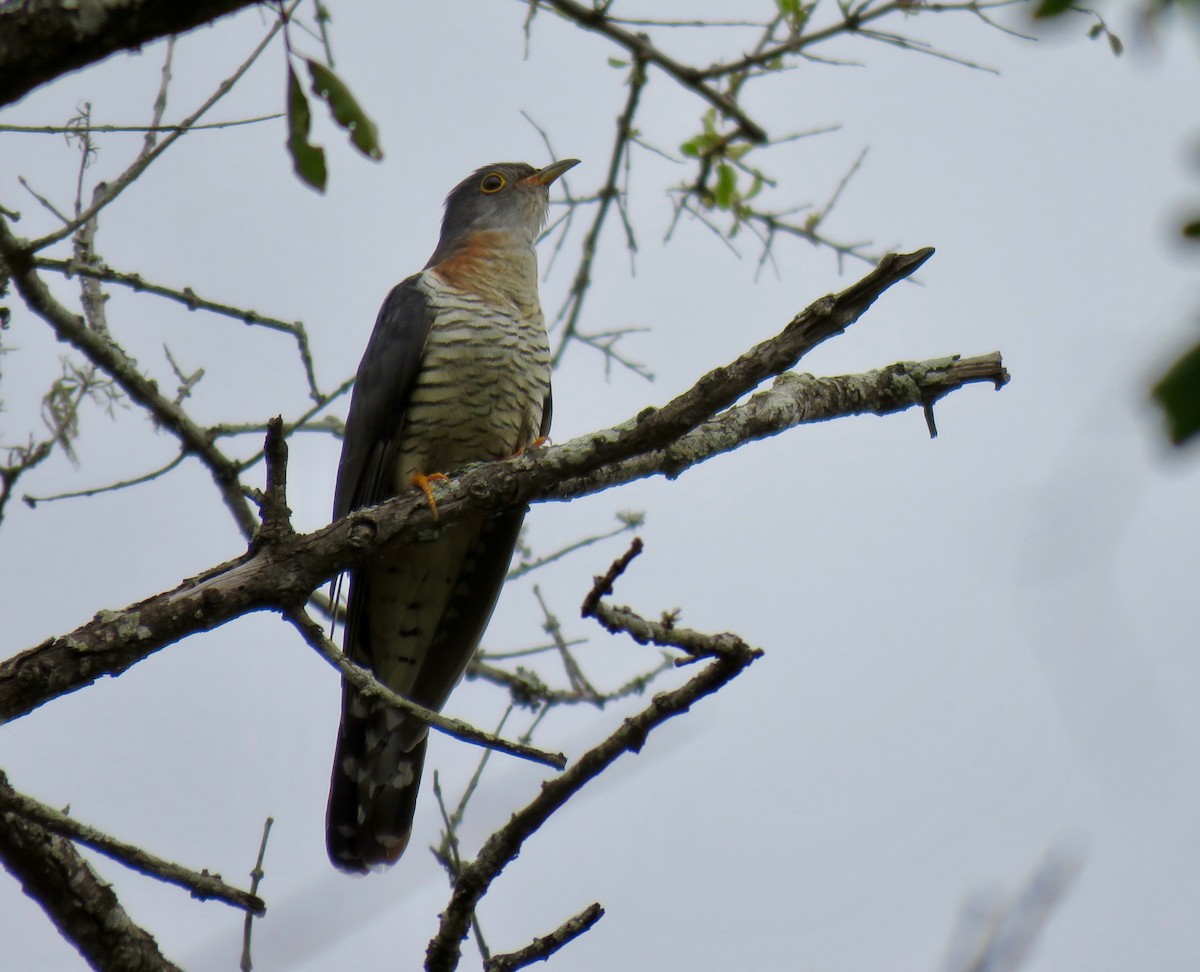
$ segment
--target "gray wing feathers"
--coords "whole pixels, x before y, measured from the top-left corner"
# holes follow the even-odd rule
[[[340,518],[353,510],[381,502],[395,494],[391,477],[397,432],[418,374],[433,315],[425,296],[416,286],[417,276],[412,276],[393,288],[382,306],[357,375],[347,420],[334,503],[334,519]]]

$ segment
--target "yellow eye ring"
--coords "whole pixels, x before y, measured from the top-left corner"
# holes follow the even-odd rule
[[[506,180],[502,174],[493,172],[485,176],[480,183],[480,190],[486,194],[492,194],[499,191],[504,188],[506,184]]]

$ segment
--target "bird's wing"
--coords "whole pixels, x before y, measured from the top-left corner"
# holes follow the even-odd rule
[[[420,368],[434,314],[414,275],[393,288],[382,305],[357,374],[345,430],[334,501],[334,519],[384,500],[395,494],[396,452],[400,429]],[[347,871],[365,871],[370,865],[395,860],[404,849],[413,814],[425,748],[423,741],[406,753],[390,751],[380,760],[387,765],[387,780],[410,779],[408,787],[387,786],[384,800],[368,801],[371,817],[360,816],[361,792],[374,793],[378,783],[364,774],[372,771],[365,761],[367,728],[373,712],[348,685],[343,687],[342,717],[332,775],[327,822],[329,855],[335,865]],[[354,662],[372,664],[364,635],[367,629],[367,569],[362,566],[351,571],[344,652]],[[385,706],[373,717],[386,723],[389,715]]]
[[[418,274],[393,287],[382,305],[357,374],[345,430],[334,501],[334,519],[339,518],[354,510],[381,502],[396,494],[393,479],[397,433],[420,368],[423,351],[433,319],[433,313],[425,296],[417,285]]]
[[[544,438],[548,436],[551,423],[553,403],[551,389],[547,388],[546,396],[544,400],[541,421],[539,431],[539,437]]]

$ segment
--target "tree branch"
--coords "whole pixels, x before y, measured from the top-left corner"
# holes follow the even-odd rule
[[[599,903],[593,903],[578,914],[569,919],[547,936],[537,938],[529,945],[515,952],[491,957],[485,964],[485,972],[513,972],[537,962],[544,961],[595,925],[604,914],[604,910]]]
[[[615,200],[620,207],[620,192],[618,185],[623,160],[627,158],[628,148],[634,132],[633,121],[647,79],[645,64],[640,55],[635,55],[629,78],[629,90],[624,108],[617,120],[615,142],[612,149],[604,185],[598,192],[598,206],[592,222],[580,246],[580,259],[565,302],[556,317],[556,323],[565,322],[558,339],[558,345],[552,357],[552,365],[556,366],[560,363],[566,347],[572,338],[579,337],[578,324],[584,301],[591,283],[592,268],[596,254],[599,238],[611,205]]]
[[[36,252],[68,236],[91,219],[130,185],[165,151],[189,130],[205,113],[231,90],[267,47],[300,1],[291,0],[285,10],[281,5],[278,16],[261,41],[242,64],[228,77],[219,84],[213,94],[158,145],[150,149],[144,148],[135,159],[119,176],[107,182],[88,209],[78,214],[61,229],[33,241],[28,248],[30,252]],[[80,6],[153,2],[151,0],[81,0]]]
[[[255,864],[251,871],[251,894],[256,895],[261,881],[265,875],[263,868],[267,842],[275,819],[268,816],[264,823],[264,827],[259,849]],[[241,957],[239,965],[241,972],[251,972],[253,966],[251,954],[251,942],[254,913],[247,910],[244,920],[243,929],[243,944]]]
[[[36,901],[60,932],[94,969],[116,972],[181,972],[180,968],[164,957],[152,936],[133,922],[121,906],[110,886],[99,877],[79,854],[70,841],[11,811],[0,810],[0,858],[9,872],[20,882],[26,894]]]
[[[27,0],[21,3],[5,4],[0,10],[0,106],[12,103],[45,82],[124,50],[135,49],[161,37],[189,31],[242,8],[256,4],[260,0],[199,0],[183,4],[170,0]]]
[[[12,278],[26,304],[53,329],[57,337],[79,350],[89,361],[109,375],[133,401],[147,409],[161,425],[175,435],[186,449],[197,456],[209,470],[227,506],[245,536],[252,536],[256,526],[255,518],[241,491],[236,464],[216,447],[205,430],[192,421],[182,407],[161,393],[156,382],[146,377],[120,346],[105,335],[92,330],[80,316],[71,312],[54,297],[34,267],[28,244],[13,235],[6,220],[0,217],[0,253],[12,274]]]
[[[442,914],[439,929],[426,952],[426,972],[450,972],[458,966],[461,944],[477,904],[507,864],[517,856],[524,842],[572,797],[626,752],[640,752],[650,732],[668,719],[685,712],[700,699],[719,690],[763,654],[732,635],[719,635],[721,648],[704,651],[714,656],[704,669],[679,688],[656,695],[649,707],[624,721],[620,728],[597,746],[585,753],[561,775],[542,783],[538,795],[486,841],[475,860],[461,868],[450,901]],[[689,653],[692,649],[677,644]]]
[[[319,531],[282,538],[183,582],[174,589],[115,612],[106,610],[69,634],[52,638],[0,664],[0,723],[15,718],[53,698],[87,685],[100,676],[117,674],[161,648],[188,635],[212,629],[251,611],[300,609],[319,585],[392,543],[430,539],[471,511],[496,512],[532,502],[573,498],[652,474],[678,475],[683,469],[716,453],[718,448],[694,449],[690,431],[777,369],[790,366],[803,351],[851,324],[885,288],[913,271],[931,251],[904,257],[887,257],[873,273],[839,294],[823,298],[795,318],[781,333],[727,366],[714,370],[662,409],[648,409],[619,426],[505,461],[471,466],[437,488],[440,519],[436,523],[420,493],[399,496],[381,505],[360,510]],[[862,394],[826,395],[824,407],[761,409],[754,400],[716,420],[730,423],[725,452],[751,437],[768,436],[801,413],[813,420],[878,410],[885,414],[900,407],[923,407],[934,393],[912,377],[915,371],[935,376],[954,372],[954,358],[914,365],[898,365],[864,378],[884,376],[893,396],[884,401],[863,400]],[[1007,381],[998,355],[960,362],[974,380]],[[846,386],[793,375],[783,385],[811,383],[818,392]],[[960,377],[931,387],[949,390],[963,383]],[[808,400],[798,387],[795,402]]]
[[[417,718],[434,728],[461,741],[499,751],[561,770],[566,764],[566,757],[560,753],[549,753],[524,744],[503,739],[472,726],[463,721],[445,716],[397,694],[375,678],[369,671],[352,663],[325,634],[321,626],[301,610],[286,612],[288,618],[312,647],[361,693],[380,700]]]
[[[743,405],[731,407],[665,447],[607,465],[584,477],[565,478],[550,492],[549,498],[566,499],[639,478],[660,474],[672,479],[695,464],[802,424],[808,424],[861,414],[887,415],[915,407],[929,407],[949,393],[975,382],[993,383],[998,390],[1010,380],[998,351],[987,355],[965,359],[957,356],[921,362],[902,362],[863,374],[821,378],[789,372],[779,376],[770,388],[756,393]]]
[[[144,280],[140,274],[117,271],[100,262],[82,266],[78,261],[37,257],[34,261],[35,267],[60,273],[66,276],[79,275],[124,286],[138,293],[148,293],[181,303],[191,311],[204,310],[240,321],[249,325],[259,326],[290,335],[295,341],[308,384],[310,397],[315,401],[322,401],[323,397],[317,385],[307,332],[303,322],[298,321],[291,323],[263,315],[252,309],[241,308],[202,298],[190,286],[177,290]]]
[[[137,872],[189,890],[192,896],[200,900],[215,899],[258,915],[265,914],[265,905],[259,897],[227,884],[217,875],[206,871],[196,872],[160,858],[136,846],[119,840],[13,789],[4,773],[0,770],[0,814],[14,813],[52,832],[84,844]]]
[[[737,101],[708,84],[699,70],[671,58],[654,46],[646,35],[627,31],[606,15],[605,8],[586,6],[573,0],[536,0],[538,5],[552,10],[586,30],[601,34],[625,49],[637,59],[656,66],[672,77],[682,86],[693,91],[739,127],[744,137],[750,142],[761,143],[767,141],[767,135],[763,128],[746,114]]]

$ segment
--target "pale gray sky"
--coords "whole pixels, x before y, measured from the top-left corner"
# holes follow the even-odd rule
[[[616,510],[645,510],[647,547],[616,595],[648,615],[678,606],[690,627],[737,631],[767,655],[727,690],[656,732],[533,840],[485,898],[480,916],[493,948],[516,948],[597,899],[608,915],[557,959],[559,969],[938,969],[960,906],[982,888],[1011,894],[1051,845],[1083,849],[1084,869],[1028,969],[1194,969],[1199,960],[1200,806],[1196,574],[1200,559],[1196,458],[1168,453],[1145,399],[1149,378],[1195,333],[1197,269],[1169,245],[1174,219],[1196,187],[1198,57],[1190,34],[1115,60],[1080,19],[1056,40],[1022,43],[968,20],[919,16],[905,29],[1001,72],[999,77],[880,46],[846,43],[831,51],[866,67],[807,66],[759,89],[752,107],[782,132],[841,123],[838,133],[781,147],[763,163],[782,181],[778,202],[822,202],[865,146],[870,152],[826,229],[887,248],[938,247],[915,285],[902,285],[803,365],[818,374],[862,371],[900,360],[1001,350],[1014,380],[1000,395],[976,386],[942,401],[932,443],[919,412],[798,429],[685,474],[531,512],[530,539],[542,550],[608,527]],[[384,293],[428,258],[446,191],[477,164],[504,159],[548,160],[524,108],[550,133],[557,155],[583,159],[567,180],[582,194],[601,182],[624,89],[605,43],[541,16],[524,60],[523,4],[335,4],[336,66],[381,128],[384,163],[363,162],[323,120],[315,133],[331,157],[330,192],[320,198],[291,177],[281,123],[188,136],[102,218],[97,247],[112,266],[308,325],[324,385],[353,372]],[[275,816],[254,950],[259,969],[417,968],[448,894],[443,874],[423,848],[437,839],[438,813],[428,789],[418,810],[413,848],[395,870],[356,881],[333,872],[324,855],[323,812],[338,706],[338,679],[277,617],[260,615],[165,650],[121,677],[51,703],[0,732],[0,762],[17,788],[162,855],[245,882],[265,815]],[[584,326],[651,328],[624,347],[658,373],[653,384],[617,370],[606,382],[600,356],[576,346],[555,380],[555,437],[561,441],[662,402],[866,270],[792,241],[777,245],[778,271],[755,276],[757,251],[745,241],[740,262],[702,226],[687,222],[663,245],[671,211],[661,191],[685,170],[641,151],[630,202],[640,248],[633,277],[616,222],[607,228]],[[10,511],[0,533],[0,607],[12,653],[236,554],[242,545],[203,472],[191,466],[140,490]],[[203,421],[294,412],[303,405],[302,377],[287,339],[115,291],[109,323],[144,365],[161,372],[164,340],[184,366],[208,368],[194,405]],[[127,907],[187,969],[233,969],[240,945],[240,914],[100,862]],[[147,116],[163,53],[155,44],[34,93],[2,116],[7,123],[61,123],[86,98],[98,120],[137,124]],[[58,458],[23,487],[41,493],[93,485],[150,469],[174,451],[136,412],[86,416],[78,468]],[[591,577],[622,549],[613,541],[537,578],[598,682],[615,686],[649,655],[575,618]],[[58,138],[0,135],[0,203],[23,210],[25,236],[54,227],[16,180],[67,201],[77,160]],[[40,323],[18,311],[5,338],[3,441],[23,437],[61,350]],[[188,112],[252,48],[263,21],[251,12],[179,42],[171,116]],[[80,961],[11,879],[0,880],[0,939],[14,968],[75,969]],[[289,494],[299,527],[327,522],[338,445],[312,436],[293,442]],[[536,792],[540,769],[496,756],[464,829],[471,848]],[[669,151],[695,131],[699,103],[652,73],[640,128]],[[215,114],[227,119],[276,111],[283,100],[283,53],[267,55]],[[527,584],[505,594],[485,643],[513,648],[541,641],[540,614]],[[540,742],[576,756],[620,723],[621,707],[548,719]],[[439,736],[429,758],[455,793],[474,769],[478,751]],[[452,697],[449,711],[489,726],[504,708],[498,692],[468,683]],[[132,137],[104,140],[97,173],[116,172],[137,149]],[[565,259],[542,286],[545,306],[556,309],[571,280]],[[676,35],[672,49],[714,56],[710,41]]]

